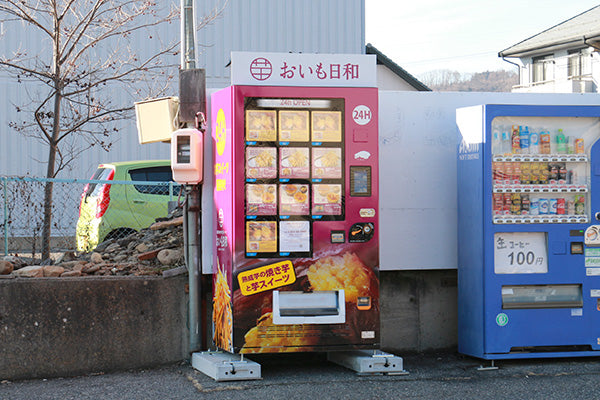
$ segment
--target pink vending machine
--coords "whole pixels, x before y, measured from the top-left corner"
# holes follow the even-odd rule
[[[375,56],[232,53],[232,85],[211,95],[211,111],[214,163],[215,245],[213,271],[213,338],[216,346],[229,352],[252,353],[377,349],[380,343],[378,257],[378,91],[375,85]]]

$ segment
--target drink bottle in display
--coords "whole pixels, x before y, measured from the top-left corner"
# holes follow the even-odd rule
[[[565,154],[567,153],[567,149],[566,138],[564,134],[562,129],[558,129],[558,131],[556,137],[556,152],[559,154]]]
[[[566,210],[565,209],[565,198],[558,198],[557,201],[557,212],[555,212],[559,215],[564,215]]]
[[[511,138],[512,142],[512,153],[515,154],[520,154],[521,148],[520,141],[520,137],[519,126],[517,125],[513,125],[512,128]]]
[[[575,204],[574,200],[568,200],[567,203],[567,214],[570,215],[575,215]]]
[[[530,200],[530,215],[539,215],[539,199],[535,197],[532,197]]]
[[[523,154],[528,154],[530,153],[529,149],[530,145],[530,135],[527,126],[520,126],[519,132],[520,148],[520,153]]]
[[[545,215],[549,213],[549,203],[548,199],[544,198],[540,198],[539,201],[539,214],[541,215]]]
[[[576,139],[575,140],[574,146],[575,148],[575,153],[578,154],[583,154],[584,152],[584,140],[580,138]]]
[[[575,198],[575,215],[584,215],[585,213],[585,196],[583,195],[577,195]]]
[[[550,154],[551,152],[551,141],[550,134],[547,132],[542,132],[544,133],[540,133],[540,153],[543,154]]]
[[[548,200],[549,205],[548,214],[552,214],[553,215],[557,214],[557,206],[558,202],[556,198],[552,198]]]
[[[540,153],[539,146],[539,139],[540,139],[539,135],[539,131],[535,130],[532,128],[530,133],[529,140],[529,153],[532,154],[538,154]]]

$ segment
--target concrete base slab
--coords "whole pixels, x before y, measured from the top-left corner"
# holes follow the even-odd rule
[[[355,371],[360,375],[405,375],[409,373],[403,369],[403,358],[391,354],[382,352],[377,350],[375,351],[364,350],[362,351],[350,351],[328,352],[328,360],[335,363]]]
[[[256,380],[261,378],[261,365],[251,360],[244,360],[243,356],[224,352],[198,352],[192,354],[192,366],[197,370],[212,378],[216,381]]]

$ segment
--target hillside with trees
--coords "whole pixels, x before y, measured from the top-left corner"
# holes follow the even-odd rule
[[[475,92],[510,92],[513,86],[517,85],[519,81],[518,73],[514,71],[498,70],[466,74],[462,74],[456,71],[444,70],[436,70],[424,74],[418,78],[433,91]]]

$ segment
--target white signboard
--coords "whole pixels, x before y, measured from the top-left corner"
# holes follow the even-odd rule
[[[310,225],[309,221],[280,221],[280,251],[285,252],[306,252],[310,251]]]
[[[376,87],[376,55],[343,54],[277,53],[231,52],[231,85],[273,86],[303,86],[336,87]]]
[[[515,274],[548,273],[548,259],[546,233],[540,232],[511,232],[509,233],[496,233],[494,236],[494,272],[497,274]]]

